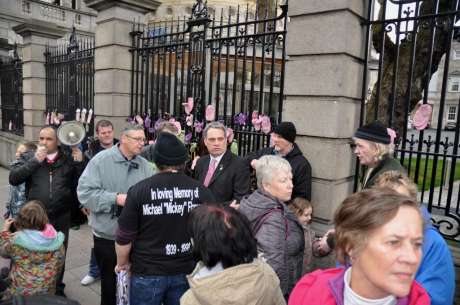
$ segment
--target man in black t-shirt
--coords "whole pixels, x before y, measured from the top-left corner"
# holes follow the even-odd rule
[[[124,208],[118,220],[119,227],[116,236],[116,242],[117,262],[116,271],[131,269],[131,277],[130,300],[131,304],[171,305],[178,304],[181,296],[189,287],[185,276],[194,269],[194,261],[191,254],[191,241],[187,229],[188,216],[192,209],[202,203],[214,201],[213,194],[197,181],[185,175],[183,171],[187,157],[187,150],[177,137],[168,133],[161,133],[155,145],[153,155],[159,173],[132,186],[129,190]]]

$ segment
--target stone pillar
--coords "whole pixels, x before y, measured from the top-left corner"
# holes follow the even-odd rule
[[[288,60],[286,65],[285,92],[287,96],[284,105],[283,120],[295,122],[299,136],[297,142],[306,157],[311,162],[313,177],[312,198],[315,220],[314,226],[322,232],[331,222],[335,208],[353,191],[353,179],[355,164],[352,151],[349,146],[350,138],[358,125],[361,96],[364,51],[366,29],[359,18],[367,16],[366,0],[291,0],[289,4],[290,23],[288,23],[287,40],[287,50]]]
[[[130,35],[134,20],[144,22],[144,15],[149,12],[153,11],[159,6],[159,2],[152,0],[121,0],[117,1],[109,0],[85,0],[86,6],[97,11],[98,15],[96,23],[95,42],[95,89],[94,112],[96,116],[96,121],[103,119],[107,119],[113,122],[117,137],[125,124],[130,111],[131,57],[129,50],[131,47],[132,39]]]
[[[65,35],[66,31],[54,24],[37,20],[33,20],[16,26],[12,28],[17,34],[23,36],[22,54],[23,58],[23,98],[24,120],[24,139],[28,141],[37,141],[40,128],[44,125],[43,115],[46,108],[46,103],[45,54],[45,48],[47,44],[51,45],[55,44],[56,39],[60,38]]]

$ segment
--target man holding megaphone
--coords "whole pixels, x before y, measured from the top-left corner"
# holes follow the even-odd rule
[[[57,130],[49,125],[40,129],[38,147],[34,157],[29,160],[25,163],[11,168],[9,179],[10,185],[17,185],[26,182],[26,200],[39,200],[44,204],[50,222],[56,230],[65,233],[65,247],[67,250],[69,228],[71,224],[71,208],[76,202],[76,188],[79,177],[83,170],[83,154],[76,146],[72,146],[70,155],[64,152],[58,145]],[[63,269],[57,281],[56,295],[64,295],[64,289],[65,285],[62,281],[65,267]]]

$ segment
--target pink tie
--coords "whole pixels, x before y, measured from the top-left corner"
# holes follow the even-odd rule
[[[215,171],[216,167],[216,163],[218,162],[214,159],[212,159],[209,166],[204,182],[204,186],[208,187],[208,186]]]

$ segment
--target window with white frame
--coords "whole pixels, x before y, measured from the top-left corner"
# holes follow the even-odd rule
[[[460,77],[454,77],[456,78],[451,78],[450,81],[449,91],[454,92],[460,92]]]
[[[448,121],[456,121],[457,110],[457,106],[452,106],[454,105],[448,107],[447,120]]]

